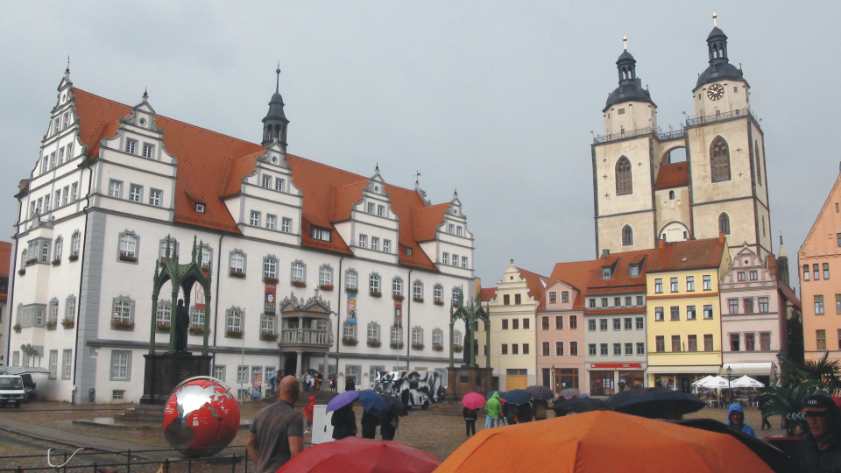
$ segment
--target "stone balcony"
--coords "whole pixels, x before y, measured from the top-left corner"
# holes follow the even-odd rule
[[[281,348],[299,349],[307,351],[328,351],[334,343],[330,332],[326,330],[310,329],[282,329],[280,332],[280,338],[278,342]]]

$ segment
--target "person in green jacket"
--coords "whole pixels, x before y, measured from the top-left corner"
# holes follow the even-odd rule
[[[486,402],[485,407],[486,414],[484,426],[486,428],[491,428],[497,426],[501,407],[498,392],[494,392],[491,396]]]

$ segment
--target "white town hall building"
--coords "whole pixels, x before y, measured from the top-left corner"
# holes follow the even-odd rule
[[[12,366],[41,367],[49,371],[47,383],[39,383],[39,394],[46,399],[80,402],[139,401],[143,391],[144,362],[154,315],[159,350],[166,345],[175,303],[167,286],[162,289],[157,314],[152,314],[153,273],[169,245],[183,262],[190,259],[194,241],[199,242],[202,268],[212,277],[209,341],[213,373],[244,395],[256,386],[263,390],[279,371],[299,375],[310,369],[337,375],[340,391],[350,375],[358,386],[369,387],[377,370],[412,369],[442,370],[450,359],[450,304],[471,295],[474,241],[457,195],[449,202],[431,205],[420,188],[406,189],[387,184],[378,169],[368,178],[287,153],[287,126],[282,97],[276,89],[263,122],[262,144],[251,143],[157,114],[145,95],[134,108],[74,87],[68,69],[61,81],[37,162],[18,190],[19,217],[14,235],[11,316],[7,320],[8,345],[3,348]],[[200,291],[191,297],[190,350],[201,351],[204,301]],[[456,351],[461,350],[463,326],[458,322],[452,334]]]

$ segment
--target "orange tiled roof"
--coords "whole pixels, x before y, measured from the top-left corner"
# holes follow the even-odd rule
[[[564,262],[556,263],[550,276],[548,285],[552,285],[556,282],[563,282],[574,287],[577,291],[577,296],[573,303],[573,309],[580,309],[584,307],[584,300],[586,289],[591,278],[594,270],[598,271],[600,267],[598,260],[584,260],[586,261]]]
[[[529,289],[529,295],[538,301],[538,310],[542,310],[545,305],[545,300],[544,296],[547,283],[547,279],[546,277],[522,268],[517,267],[517,269],[526,282],[527,286]]]
[[[491,300],[495,297],[496,291],[496,287],[490,287],[488,288],[480,288],[479,294],[481,302],[486,302]]]
[[[709,268],[716,268],[720,266],[723,254],[726,248],[726,241],[723,237],[707,239],[692,240],[670,243],[663,243],[652,255],[652,260],[647,271],[652,272],[675,271]]]
[[[156,115],[156,123],[163,132],[165,149],[177,159],[177,173],[175,203],[175,222],[231,233],[241,233],[224,203],[224,198],[239,194],[241,181],[252,172],[263,149],[260,145],[192,125],[161,115]],[[302,244],[307,247],[346,254],[351,251],[335,230],[332,224],[349,219],[352,206],[359,200],[369,178],[300,157],[288,153],[287,157],[295,184],[305,197],[303,201]],[[435,271],[437,267],[420,248],[419,242],[432,240],[449,204],[427,205],[415,191],[386,184],[392,207],[399,218],[399,260],[403,265]],[[80,138],[89,160],[98,159],[100,141],[116,134],[119,120],[131,113],[131,107],[73,87],[76,112],[79,118]],[[332,242],[314,241],[309,230],[312,225],[330,229],[332,233]],[[207,211],[200,216],[193,211],[195,201],[204,201]],[[405,248],[411,248],[411,255],[406,255]]]
[[[8,277],[10,270],[10,265],[11,243],[7,242],[0,241],[0,277]]]
[[[598,258],[598,267],[591,271],[591,278],[588,283],[587,290],[588,294],[619,294],[633,292],[645,292],[645,273],[658,249],[648,249],[627,252],[615,253]],[[601,269],[606,266],[611,266],[612,274],[610,279],[603,279]],[[634,264],[640,265],[640,273],[636,276],[631,276],[630,267]]]
[[[689,177],[688,162],[671,163],[665,163],[661,164],[655,183],[655,189],[660,190],[678,187],[688,186],[689,182]]]

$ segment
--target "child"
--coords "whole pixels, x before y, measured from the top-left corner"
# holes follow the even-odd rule
[[[463,409],[463,414],[466,430],[466,436],[469,437],[476,433],[476,422],[478,415],[479,409],[469,409],[465,406]]]

